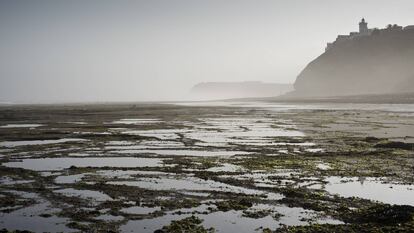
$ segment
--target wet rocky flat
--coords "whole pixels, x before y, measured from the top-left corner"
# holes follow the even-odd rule
[[[35,232],[185,232],[248,232],[333,232],[409,232],[414,230],[414,105],[408,104],[297,104],[216,102],[212,103],[70,105],[0,106],[0,228],[5,231],[24,230]]]

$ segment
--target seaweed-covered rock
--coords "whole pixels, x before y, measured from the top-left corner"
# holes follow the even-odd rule
[[[331,232],[338,233],[395,233],[410,232],[414,232],[414,223],[406,223],[408,224],[385,226],[379,226],[371,224],[346,224],[342,225],[324,224],[315,224],[307,226],[284,226],[272,232],[275,233],[333,233]],[[262,233],[271,233],[270,229],[265,229]]]
[[[1,228],[0,233],[33,233],[31,231],[23,230],[24,231],[17,230],[13,231],[9,231],[6,229],[2,229]]]
[[[381,141],[381,139],[376,137],[365,137],[364,141],[369,143]]]
[[[236,200],[232,200],[217,202],[216,204],[217,208],[221,211],[238,210],[244,210],[249,208],[253,206],[253,203],[248,199],[244,198],[242,199]]]
[[[355,218],[356,218],[354,222],[367,223],[390,224],[395,224],[408,222],[413,220],[414,214],[414,207],[406,205],[378,205],[373,207],[365,209],[360,210],[354,214]]]
[[[376,148],[384,148],[397,149],[410,150],[414,150],[414,143],[407,143],[401,142],[395,141],[397,142],[389,142],[375,145]]]
[[[272,213],[271,212],[270,210],[258,210],[254,211],[244,210],[242,216],[245,217],[256,219],[262,218],[268,216],[268,215]]]
[[[206,229],[200,224],[204,221],[203,220],[195,216],[191,216],[180,220],[172,221],[169,225],[165,226],[161,229],[154,231],[154,233],[210,233],[215,232],[214,228]]]

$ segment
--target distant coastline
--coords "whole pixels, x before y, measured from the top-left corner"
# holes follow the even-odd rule
[[[414,92],[409,92],[405,93],[379,94],[350,95],[348,96],[336,96],[314,97],[304,97],[288,95],[274,97],[262,98],[251,98],[237,99],[239,101],[260,101],[269,102],[292,103],[351,103],[382,104],[414,104]],[[225,101],[235,101],[236,99],[227,100]]]
[[[293,90],[293,84],[269,83],[254,81],[247,81],[245,82],[208,82],[200,83],[194,86],[191,90],[189,94],[189,99],[200,100],[213,100],[233,98],[265,97],[270,97],[274,96],[283,95]]]

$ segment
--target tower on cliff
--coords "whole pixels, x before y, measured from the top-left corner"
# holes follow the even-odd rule
[[[363,17],[361,21],[359,24],[359,33],[362,34],[369,34],[368,24]]]

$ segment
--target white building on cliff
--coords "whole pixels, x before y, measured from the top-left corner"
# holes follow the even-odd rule
[[[373,30],[368,28],[368,24],[363,17],[360,23],[359,21],[359,32],[352,32],[348,35],[338,35],[338,36],[335,41],[331,43],[327,43],[327,45],[325,51],[329,50],[333,45],[334,43],[341,42],[354,39],[363,36],[370,36]]]

